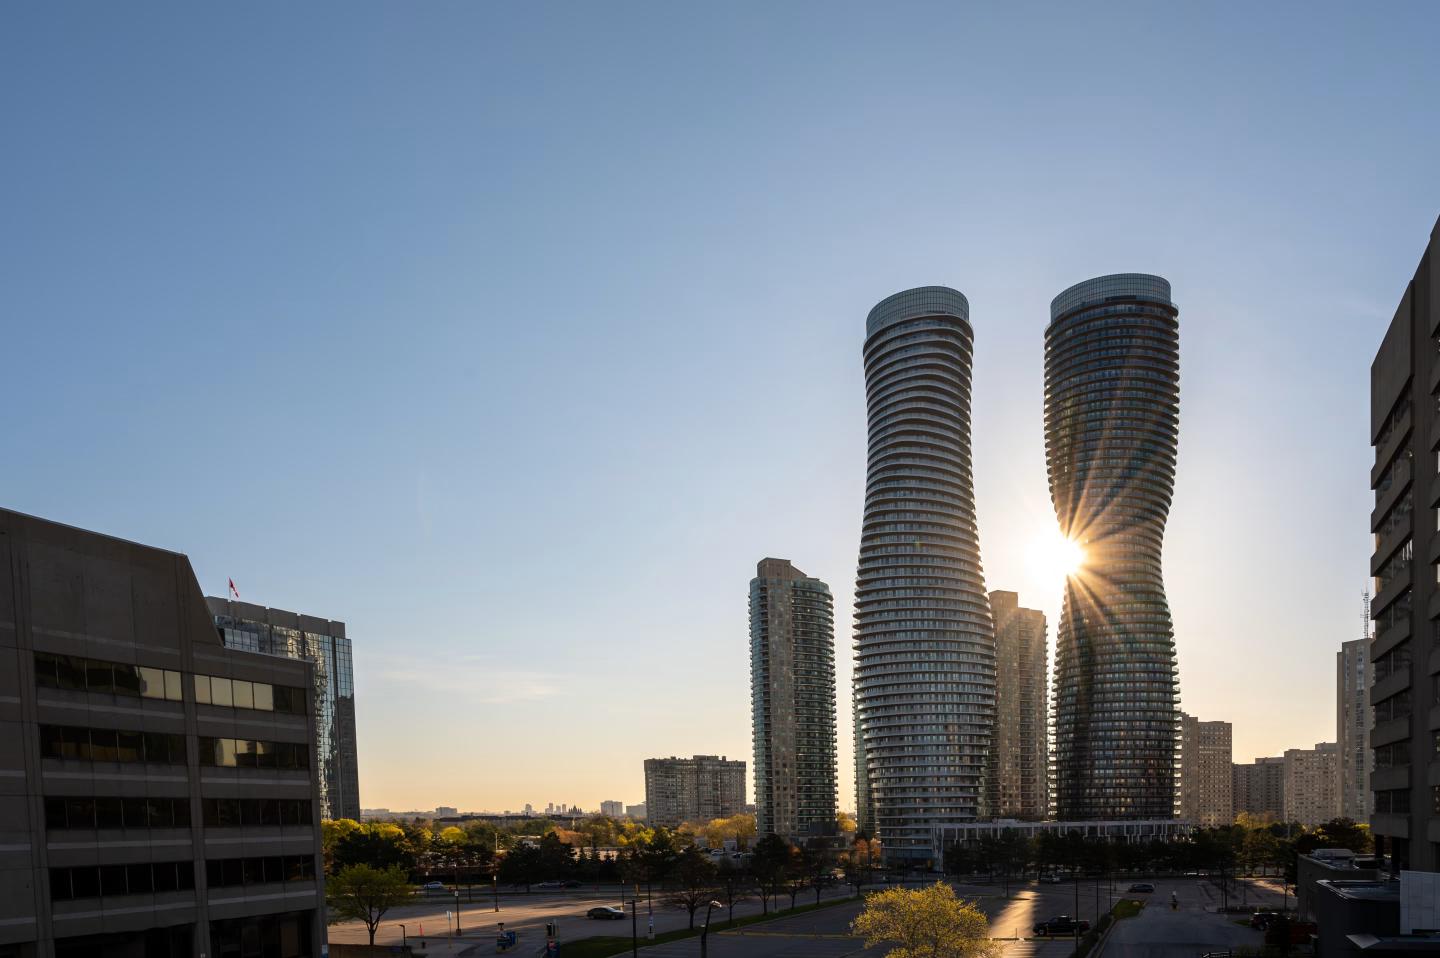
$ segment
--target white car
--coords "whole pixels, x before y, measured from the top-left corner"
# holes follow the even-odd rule
[[[438,893],[448,893],[449,889],[444,883],[437,881],[431,881],[422,886],[422,890],[426,895],[430,895]]]

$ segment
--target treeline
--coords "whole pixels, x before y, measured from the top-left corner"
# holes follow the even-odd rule
[[[1080,832],[1044,832],[1032,839],[1013,829],[970,843],[952,845],[945,853],[945,871],[958,875],[984,874],[993,879],[1063,871],[1091,875],[1119,872],[1143,874],[1207,871],[1225,874],[1273,874],[1293,880],[1296,856],[1321,848],[1346,848],[1361,854],[1373,847],[1368,827],[1347,819],[1336,819],[1310,829],[1295,823],[1269,823],[1242,816],[1234,825],[1198,829],[1180,840],[1126,844],[1085,838]]]

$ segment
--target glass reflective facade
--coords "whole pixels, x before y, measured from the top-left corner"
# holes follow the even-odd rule
[[[360,819],[352,650],[343,623],[244,603],[210,597],[207,601],[225,647],[310,661],[314,666],[314,705],[322,818],[328,819]]]
[[[1045,422],[1050,491],[1062,534],[1080,543],[1086,553],[1081,568],[1067,580],[1058,639],[1055,676],[1056,814],[1062,820],[1164,819],[1175,815],[1177,792],[1178,681],[1173,629],[1162,577],[1161,551],[1174,485],[1178,432],[1178,312],[1165,279],[1142,274],[1119,274],[1088,280],[1062,292],[1052,303],[1045,350],[1046,390]]]
[[[864,349],[869,423],[867,487],[855,595],[855,699],[860,825],[880,836],[888,859],[939,860],[933,839],[940,826],[974,821],[984,815],[985,774],[995,710],[995,637],[981,564],[974,504],[970,442],[972,335],[965,296],[946,287],[923,287],[894,294],[870,312]]]

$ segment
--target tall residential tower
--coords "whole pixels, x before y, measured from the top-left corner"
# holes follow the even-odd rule
[[[995,624],[996,644],[996,716],[989,782],[989,812],[993,817],[1036,821],[1045,819],[1049,809],[1047,671],[1046,621],[1043,612],[1018,606],[1018,594],[1007,591],[992,591],[989,596]]]
[[[1176,794],[1177,670],[1173,630],[1161,572],[1162,543],[1174,485],[1178,434],[1178,314],[1167,280],[1143,273],[1097,277],[1068,288],[1053,300],[1045,347],[1046,392],[1045,423],[1050,492],[1062,533],[1085,549],[1084,565],[1067,580],[1058,639],[1056,667],[1056,807],[1061,820],[1168,819],[1174,815]]]
[[[972,822],[985,814],[983,794],[995,703],[995,639],[982,571],[974,504],[970,441],[972,337],[966,297],[949,287],[920,287],[881,300],[867,318],[864,352],[868,407],[869,447],[866,497],[855,596],[855,667],[858,802],[865,828],[873,827],[883,841],[887,857],[917,861],[938,860],[935,832],[942,824]]]
[[[1377,853],[1389,855],[1393,870],[1440,871],[1440,730],[1435,722],[1440,709],[1440,683],[1433,674],[1440,651],[1440,633],[1435,624],[1440,605],[1440,506],[1437,496],[1437,445],[1440,441],[1440,245],[1440,226],[1437,222],[1415,274],[1407,286],[1371,367],[1370,425],[1375,461],[1370,477],[1375,499],[1370,521],[1375,550],[1372,556],[1374,640],[1371,645],[1373,726],[1369,737],[1374,756],[1371,786],[1374,802],[1370,822]]]
[[[1370,774],[1373,762],[1370,746],[1371,709],[1370,704],[1371,663],[1369,637],[1343,642],[1337,657],[1337,722],[1339,815],[1367,824],[1371,811]]]
[[[750,581],[750,639],[755,791],[758,833],[793,837],[833,833],[836,821],[836,722],[833,599],[826,583],[806,576],[786,560],[767,558],[759,562],[756,577]]]

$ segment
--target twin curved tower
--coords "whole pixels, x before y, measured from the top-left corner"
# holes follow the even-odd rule
[[[861,826],[880,835],[889,858],[938,859],[934,836],[938,827],[986,819],[985,791],[995,712],[995,635],[981,563],[972,478],[970,413],[973,336],[966,297],[947,287],[920,287],[887,297],[867,317],[864,352],[869,428],[867,485],[855,596],[855,706],[858,807]],[[1173,484],[1178,415],[1177,314],[1164,279],[1125,273],[1080,283],[1056,297],[1046,338],[1046,440],[1051,492],[1061,528],[1087,548],[1085,568],[1067,583],[1055,679],[1058,816],[1064,820],[1172,817],[1176,709],[1173,635],[1160,574],[1160,547]]]

